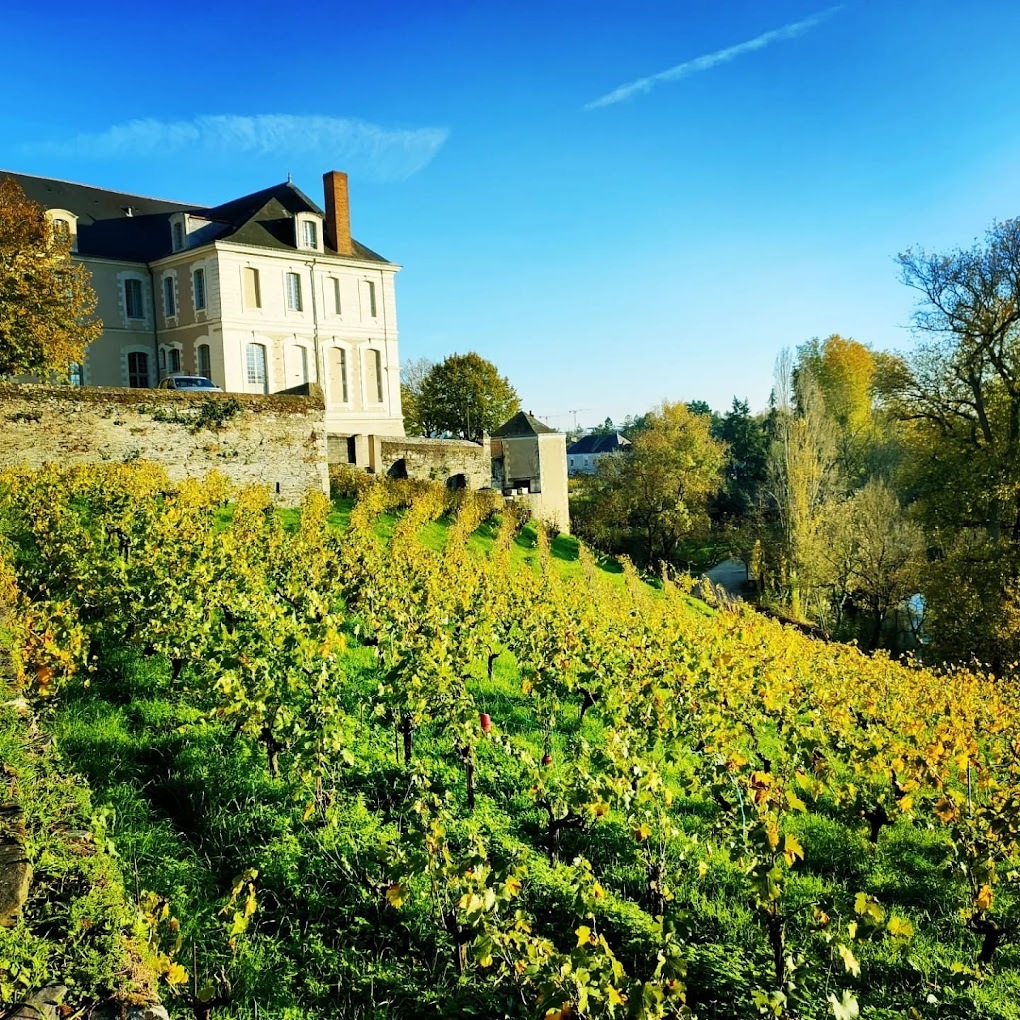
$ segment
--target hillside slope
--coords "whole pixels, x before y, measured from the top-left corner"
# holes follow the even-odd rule
[[[700,611],[682,587],[648,588],[625,563],[610,574],[583,549],[530,529],[496,500],[407,484],[373,484],[348,508],[311,496],[299,515],[280,517],[257,489],[231,495],[217,478],[172,487],[155,468],[142,465],[0,478],[0,535],[20,599],[15,637],[32,699],[49,707],[45,728],[106,810],[106,837],[138,879],[139,914],[150,916],[171,1013],[222,1017],[481,1016],[546,1017],[1020,1017],[1016,937],[1020,791],[1015,682],[960,670],[942,674],[812,640],[753,614]]]

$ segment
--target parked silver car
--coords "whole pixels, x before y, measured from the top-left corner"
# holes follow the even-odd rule
[[[176,390],[216,392],[222,392],[221,388],[215,386],[211,380],[206,377],[187,375],[173,375],[163,379],[156,388]]]

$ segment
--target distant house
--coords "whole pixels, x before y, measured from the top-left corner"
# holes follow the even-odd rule
[[[567,486],[566,448],[565,437],[529,414],[521,411],[491,434],[492,486],[504,494],[528,503],[536,517],[556,526],[561,532],[568,533],[570,528]]]
[[[593,433],[580,438],[567,447],[567,458],[568,472],[570,476],[595,473],[599,460],[604,457],[617,454],[630,448],[631,442],[619,433],[605,434],[597,434]]]

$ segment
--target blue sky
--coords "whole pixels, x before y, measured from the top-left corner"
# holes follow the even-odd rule
[[[837,331],[882,348],[909,348],[913,295],[899,281],[893,255],[914,243],[936,250],[970,242],[993,221],[1020,214],[1019,5],[1002,0],[851,0],[837,7],[815,0],[608,3],[603,0],[349,4],[316,8],[264,3],[90,5],[6,0],[3,94],[23,97],[0,109],[0,167],[209,205],[292,177],[311,196],[319,199],[322,171],[350,171],[354,236],[405,267],[396,280],[403,359],[477,350],[511,378],[527,407],[559,427],[595,422],[641,412],[663,399],[703,399],[723,410],[736,395],[764,408],[779,349]]]

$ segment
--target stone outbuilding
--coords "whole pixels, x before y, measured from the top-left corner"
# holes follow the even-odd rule
[[[570,527],[567,474],[566,437],[540,421],[531,414],[521,411],[491,435],[492,485],[506,496],[525,502],[530,506],[535,517],[568,534]]]

